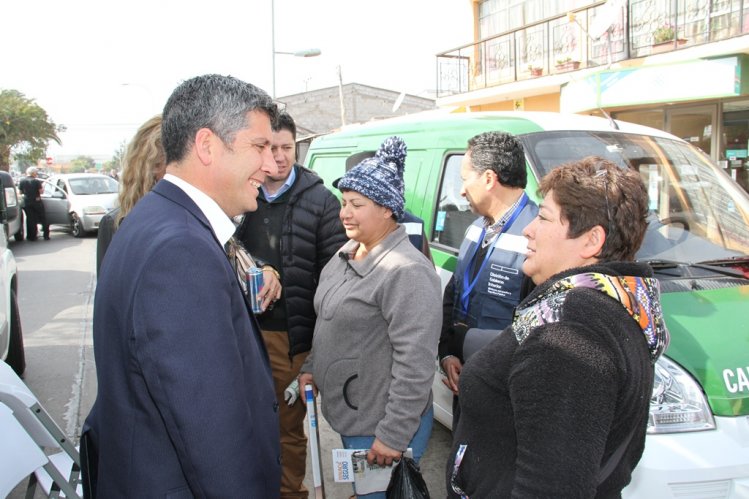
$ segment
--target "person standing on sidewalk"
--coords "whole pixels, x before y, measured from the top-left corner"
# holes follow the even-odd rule
[[[166,175],[128,214],[114,236],[103,261],[94,301],[93,340],[98,385],[96,402],[86,420],[81,442],[84,485],[96,497],[278,497],[281,475],[277,404],[266,348],[225,248],[236,228],[231,218],[256,208],[260,184],[278,170],[271,154],[272,122],[278,110],[269,95],[255,86],[229,76],[203,75],[186,81],[176,88],[164,107],[161,135],[167,163]]]
[[[662,313],[658,280],[648,264],[634,261],[648,227],[648,191],[639,173],[599,157],[588,157],[555,167],[540,181],[539,192],[543,197],[537,217],[523,231],[529,246],[522,269],[537,286],[517,307],[511,325],[468,360],[460,377],[461,418],[453,427],[453,445],[445,470],[448,498],[619,498],[644,451],[654,379],[654,364],[668,346],[669,335]]]
[[[335,183],[343,198],[340,218],[350,239],[323,269],[314,302],[318,315],[311,353],[303,366],[299,381],[300,385],[311,383],[320,390],[322,413],[332,429],[339,433],[346,449],[367,450],[367,462],[390,466],[410,447],[417,464],[426,450],[433,426],[432,386],[440,325],[440,281],[434,267],[410,241],[404,227],[398,223],[404,212],[403,178],[407,148],[401,137],[393,136],[384,141],[374,157],[364,160]],[[385,491],[369,494],[356,489],[357,496],[375,499],[385,499]]]
[[[462,194],[469,202],[471,210],[480,217],[467,229],[465,238],[460,248],[455,271],[444,292],[443,301],[443,324],[439,347],[440,366],[446,376],[442,380],[454,394],[453,407],[454,422],[459,418],[458,382],[465,358],[464,351],[465,338],[471,328],[500,331],[512,322],[514,308],[520,301],[524,277],[521,268],[524,260],[527,242],[521,231],[537,216],[538,207],[524,192],[527,176],[523,147],[515,137],[506,133],[493,131],[483,133],[471,138],[461,166]]]
[[[41,199],[41,194],[43,190],[42,182],[38,178],[38,171],[36,167],[29,167],[26,171],[26,176],[19,183],[19,189],[22,193],[24,197],[24,204],[23,208],[26,218],[26,224],[27,240],[32,241],[37,240],[38,228],[38,224],[42,223],[43,235],[45,240],[50,240],[49,230],[49,226],[46,221],[46,216],[44,206]]]
[[[280,420],[282,467],[281,498],[308,498],[308,493],[303,483],[306,472],[306,451],[307,441],[304,431],[305,405],[301,397],[290,405],[283,403],[284,391],[297,377],[311,347],[316,317],[313,306],[313,299],[321,271],[330,258],[348,240],[339,218],[340,203],[316,174],[296,163],[296,125],[289,113],[281,112],[273,126],[272,152],[278,168],[278,174],[268,176],[262,186],[256,211],[246,213],[237,231],[237,238],[263,268],[279,274],[283,290],[280,299],[257,318],[269,353],[277,398],[281,403],[279,415]]]
[[[166,165],[165,155],[161,141],[161,115],[157,114],[144,123],[138,130],[128,146],[124,161],[120,191],[118,197],[118,206],[102,217],[97,234],[97,252],[96,267],[98,276],[102,261],[114,234],[125,217],[140,199],[165,175]]]

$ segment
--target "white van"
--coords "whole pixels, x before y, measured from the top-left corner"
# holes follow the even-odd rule
[[[650,223],[637,259],[650,264],[660,282],[663,312],[671,334],[671,345],[657,364],[645,452],[623,496],[629,498],[749,498],[749,196],[699,149],[672,135],[651,128],[589,116],[525,112],[488,112],[484,113],[422,113],[350,127],[313,140],[304,162],[329,184],[344,174],[348,157],[374,152],[385,138],[396,134],[404,139],[408,148],[405,171],[407,210],[423,219],[435,263],[445,284],[454,269],[458,249],[469,224],[476,218],[460,194],[460,165],[470,138],[484,131],[497,130],[514,134],[524,145],[528,174],[527,194],[537,201],[537,181],[557,165],[591,155],[601,156],[623,167],[638,170],[648,188],[650,199]],[[436,375],[433,387],[435,418],[450,428],[452,396]]]

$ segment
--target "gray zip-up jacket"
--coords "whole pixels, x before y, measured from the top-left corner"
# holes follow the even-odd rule
[[[348,256],[359,246],[356,241],[348,241],[323,269],[314,301],[317,317],[311,353],[300,371],[311,373],[322,396],[322,412],[334,430],[345,436],[374,436],[393,449],[405,451],[418,428],[420,418],[432,403],[431,387],[435,371],[435,361],[442,318],[440,280],[432,264],[411,244],[403,227],[399,226],[362,260],[355,261]]]

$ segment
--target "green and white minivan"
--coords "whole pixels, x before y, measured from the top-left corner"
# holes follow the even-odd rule
[[[525,147],[528,174],[527,194],[537,200],[537,181],[558,164],[595,154],[639,172],[649,189],[651,222],[637,259],[649,262],[660,280],[663,310],[671,333],[671,345],[656,366],[646,451],[624,496],[635,498],[749,498],[749,196],[701,151],[678,138],[658,130],[602,118],[551,113],[507,112],[453,114],[428,112],[348,128],[313,140],[304,163],[330,184],[344,174],[348,157],[374,152],[386,136],[399,135],[409,147],[405,170],[407,209],[424,220],[433,255],[444,286],[455,266],[457,252],[469,224],[475,219],[461,193],[460,164],[469,138],[484,131],[499,130],[517,135]],[[435,418],[450,427],[452,396],[436,376],[434,387]]]

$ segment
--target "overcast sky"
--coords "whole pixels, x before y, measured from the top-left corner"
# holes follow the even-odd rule
[[[174,87],[187,78],[206,73],[231,74],[271,92],[272,83],[271,0],[128,0],[3,0],[1,6],[3,49],[0,58],[0,89],[15,89],[32,98],[47,111],[53,122],[67,126],[61,147],[53,143],[47,152],[54,158],[84,154],[107,160],[123,141],[129,141],[139,125],[160,110]],[[276,55],[276,96],[282,96],[337,85],[340,65],[344,83],[360,83],[421,96],[436,88],[436,54],[472,42],[471,0],[275,0],[275,29],[276,51],[293,51],[318,47],[323,55],[311,59],[283,55]]]

